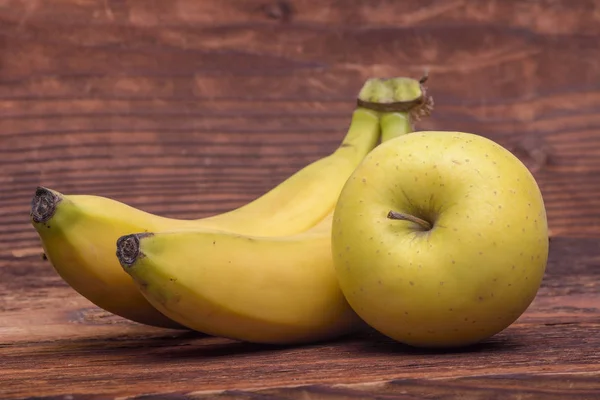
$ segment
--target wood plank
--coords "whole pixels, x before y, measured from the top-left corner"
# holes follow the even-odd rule
[[[259,394],[287,398],[338,398],[407,393],[451,398],[458,389],[466,394],[464,398],[482,398],[491,393],[517,399],[519,395],[576,398],[589,398],[600,395],[600,275],[600,250],[595,239],[556,238],[552,241],[549,265],[539,294],[528,310],[510,327],[480,345],[453,351],[417,350],[394,342],[372,331],[334,341],[301,346],[263,346],[204,336],[196,333],[147,327],[113,316],[93,306],[65,285],[46,262],[33,254],[0,270],[0,357],[3,367],[0,376],[0,398],[22,398],[35,395],[136,396],[158,394],[205,396],[210,391],[237,390],[220,394],[225,398],[248,398]]]
[[[248,0],[243,2],[222,2],[218,0],[207,0],[200,2],[193,0],[176,0],[165,3],[155,3],[150,6],[143,0],[108,1],[91,0],[74,4],[72,0],[58,0],[50,4],[44,2],[34,3],[24,0],[9,0],[3,2],[0,9],[8,18],[19,21],[23,24],[53,19],[59,24],[74,24],[78,26],[99,25],[129,25],[142,27],[207,26],[264,24],[277,25],[276,21],[302,25],[323,26],[414,27],[434,24],[441,19],[448,25],[477,24],[495,21],[500,25],[526,29],[537,33],[570,34],[574,31],[590,34],[599,33],[597,10],[599,5],[593,0],[580,0],[575,8],[569,0],[520,1],[516,0],[473,2],[434,0],[423,3],[411,1],[379,0],[375,3],[368,0],[352,0],[341,2],[334,0],[325,0],[317,2],[313,0],[275,1]]]
[[[112,197],[143,209],[171,217],[194,218],[230,210],[264,193],[296,170],[333,150],[347,127],[355,93],[367,76],[378,75],[419,75],[427,67],[432,77],[430,86],[437,103],[433,116],[419,125],[420,129],[464,130],[488,136],[515,152],[534,172],[544,193],[553,234],[568,236],[600,236],[599,196],[600,180],[600,86],[600,50],[596,45],[595,2],[580,2],[578,7],[567,7],[567,2],[489,2],[486,6],[435,1],[429,3],[380,1],[375,7],[357,1],[352,8],[330,0],[317,8],[310,1],[229,3],[177,1],[151,7],[136,1],[75,3],[65,0],[51,3],[18,1],[4,2],[0,12],[3,63],[0,68],[0,159],[3,207],[0,213],[6,220],[6,230],[0,233],[0,253],[5,256],[37,247],[39,241],[24,217],[35,186],[43,185],[68,193],[90,193]],[[293,10],[289,19],[273,21],[276,8]]]
[[[493,376],[476,376],[459,378],[421,379],[400,379],[382,383],[365,385],[313,385],[252,391],[231,390],[219,393],[199,394],[187,394],[186,398],[200,399],[205,398],[230,399],[323,399],[327,400],[348,399],[421,399],[425,398],[446,399],[509,399],[514,400],[526,398],[545,399],[595,399],[600,391],[599,374],[555,374],[539,375],[522,373]],[[173,394],[169,394],[170,398],[180,398]],[[150,396],[150,399],[163,397]]]

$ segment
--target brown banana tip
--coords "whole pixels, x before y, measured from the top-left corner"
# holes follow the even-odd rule
[[[61,198],[51,191],[41,186],[36,188],[36,190],[31,202],[31,208],[30,213],[32,220],[36,223],[44,223],[51,219],[55,212],[58,204],[61,200]]]
[[[140,239],[145,237],[152,236],[152,233],[147,232],[145,233],[131,234],[122,236],[118,239],[116,244],[117,248],[116,255],[123,268],[131,268],[140,258],[144,256],[140,249]]]
[[[124,268],[131,268],[138,258],[140,254],[140,243],[139,238],[137,234],[131,234],[120,237],[117,241],[117,248],[116,255],[120,263]]]

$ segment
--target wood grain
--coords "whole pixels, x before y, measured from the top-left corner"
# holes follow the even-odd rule
[[[0,2],[0,174],[3,230],[0,234],[1,253],[5,258],[33,251],[40,245],[27,220],[27,207],[37,184],[68,193],[89,193],[112,197],[143,209],[171,217],[196,218],[232,209],[264,193],[296,170],[333,150],[344,135],[357,91],[368,76],[419,75],[426,69],[430,70],[430,91],[437,102],[433,116],[419,124],[420,129],[463,130],[488,136],[515,152],[534,172],[544,194],[553,235],[600,237],[600,49],[596,44],[600,30],[598,2],[545,1],[430,2],[404,1],[260,1],[228,2],[183,0],[170,2],[121,1],[51,2],[13,0]]]
[[[406,398],[443,398],[482,399],[507,398],[592,399],[600,396],[600,252],[596,239],[553,239],[547,272],[537,298],[517,322],[482,344],[454,351],[430,351],[413,349],[394,342],[374,332],[312,345],[283,347],[252,345],[193,333],[146,327],[111,315],[93,306],[67,286],[52,272],[50,266],[36,256],[23,257],[21,265],[28,268],[18,274],[18,266],[0,269],[0,399],[23,398],[30,396],[73,396],[78,399],[130,396],[142,398],[202,398],[206,397],[235,398],[331,399],[402,395]]]

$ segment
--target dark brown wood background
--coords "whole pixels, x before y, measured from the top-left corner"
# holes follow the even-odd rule
[[[546,201],[553,236],[600,238],[600,2],[591,0],[486,1],[408,0],[254,0],[250,1],[138,0],[2,0],[0,4],[0,323],[0,346],[26,343],[11,355],[30,354],[25,349],[37,342],[42,355],[47,336],[95,341],[101,334],[116,335],[119,327],[144,337],[146,329],[103,314],[69,289],[40,257],[39,241],[28,221],[29,203],[37,184],[68,193],[84,193],[108,196],[154,213],[181,218],[196,218],[228,210],[259,196],[301,167],[333,151],[347,129],[356,94],[365,79],[374,76],[419,76],[428,69],[430,77],[428,87],[437,104],[432,116],[419,125],[420,129],[459,130],[488,136],[515,152],[535,173]],[[18,370],[10,379],[38,379],[53,387],[67,382],[44,381],[25,358],[11,365]],[[592,270],[599,267],[594,240],[586,240],[587,280],[599,283]],[[589,297],[570,307],[595,310],[599,297]],[[63,305],[70,313],[51,314]],[[568,276],[568,265],[561,266],[562,276]],[[20,394],[37,394],[22,387]]]

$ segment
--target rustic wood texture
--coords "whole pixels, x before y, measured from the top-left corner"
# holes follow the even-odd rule
[[[328,342],[304,346],[274,347],[248,344],[187,332],[146,327],[111,315],[94,307],[63,284],[59,277],[47,275],[48,264],[34,256],[24,258],[27,272],[17,277],[0,268],[0,398],[24,398],[28,396],[73,396],[80,399],[150,395],[176,399],[197,397],[315,399],[355,398],[404,394],[406,398],[514,399],[531,398],[595,399],[600,397],[600,253],[596,239],[557,238],[552,241],[550,259],[543,284],[531,307],[510,327],[480,345],[450,352],[417,350],[396,343],[373,332]],[[42,282],[36,276],[47,276]]]
[[[461,2],[457,1],[246,1],[234,2],[181,0],[166,2],[128,1],[11,1],[0,1],[0,173],[2,209],[1,256],[7,258],[33,250],[39,244],[27,220],[27,206],[38,183],[66,193],[91,193],[112,197],[148,211],[179,218],[203,217],[239,206],[267,191],[294,171],[335,149],[348,125],[355,94],[369,76],[420,75],[427,69],[431,77],[429,86],[437,104],[433,115],[418,126],[422,129],[464,130],[488,136],[516,152],[534,170],[545,197],[553,235],[600,237],[600,46],[600,6],[594,1],[522,1]]]
[[[405,398],[599,398],[600,300],[599,296],[600,178],[600,2],[592,0],[485,1],[303,0],[194,1],[98,0],[0,0],[0,221],[0,398],[81,393],[81,398],[168,393],[174,398],[197,397],[195,391],[234,389],[219,398],[353,398],[401,395]],[[301,167],[335,149],[346,130],[357,90],[369,76],[420,75],[427,69],[430,75],[429,87],[437,105],[431,117],[418,124],[420,129],[461,130],[488,136],[515,152],[531,169],[542,188],[553,235],[565,237],[554,242],[548,276],[532,308],[511,328],[473,351],[443,354],[413,351],[375,335],[319,345],[279,349],[241,344],[219,339],[143,327],[104,313],[68,288],[41,258],[39,241],[28,221],[29,202],[38,184],[63,192],[104,195],[168,217],[196,218],[232,209],[262,194]],[[363,383],[386,380],[378,386],[332,386],[337,383]]]

